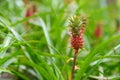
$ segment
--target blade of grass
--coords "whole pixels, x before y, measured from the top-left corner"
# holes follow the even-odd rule
[[[27,77],[22,73],[15,70],[11,70],[14,74],[18,76],[24,80],[31,80]]]
[[[96,47],[93,51],[88,54],[85,60],[81,66],[81,67],[76,76],[75,80],[80,80],[82,76],[86,70],[88,66],[89,63],[90,65],[90,63],[97,52],[98,51],[104,49],[107,45],[108,44],[117,39],[119,39],[120,35],[113,37],[104,42],[100,44],[98,44],[100,45]]]
[[[4,26],[8,28],[8,30],[12,32],[12,33],[15,37],[16,40],[18,40],[18,42],[25,42],[22,38],[13,28],[9,26],[10,24],[10,22],[1,17],[0,16],[0,20],[4,25]],[[32,58],[31,54],[29,54],[25,47],[21,45],[21,48],[24,49],[24,52],[27,57],[30,61],[34,62]],[[35,69],[38,75],[39,79],[43,80],[41,76],[40,78],[40,75],[38,71],[36,70],[38,69]],[[25,45],[30,46],[28,44]],[[6,23],[6,24],[5,25],[5,23]],[[29,48],[29,47],[28,46],[28,48]]]
[[[106,56],[110,56],[111,54],[115,52],[115,50],[119,50],[120,46],[120,44],[119,44],[116,46],[111,50],[107,53],[106,53],[104,57]],[[98,62],[100,61],[98,60],[94,60],[96,61],[92,62],[92,65],[94,65]],[[98,59],[100,58],[95,58]]]
[[[46,39],[48,45],[52,45],[52,43],[48,33],[48,31],[44,22],[41,18],[40,20],[41,25],[40,23],[40,25],[42,28],[45,35]],[[53,49],[49,46],[48,47],[49,49],[51,54],[53,54],[54,53]]]
[[[54,51],[52,47],[51,48],[52,44],[51,39],[50,40],[49,34],[47,28],[47,27],[42,19],[40,17],[40,21],[41,23],[37,25],[40,26],[41,26],[45,35],[46,40],[48,45],[49,50],[51,54],[54,54]],[[61,78],[63,80],[63,75],[62,77],[61,72],[58,68],[56,64],[55,66],[55,64],[49,57],[48,61],[50,61],[50,64],[51,62],[54,68],[52,69],[55,69],[57,76]],[[53,60],[55,59],[53,58],[52,58]],[[50,45],[50,46],[49,47],[49,45]]]
[[[0,75],[2,72],[6,72],[11,74],[13,73],[9,70],[1,66],[0,67]]]
[[[6,53],[6,51],[10,46],[11,45],[13,44],[14,40],[11,40],[13,39],[9,36],[12,34],[8,34],[5,39],[2,45],[2,48],[5,48],[1,50],[0,53],[0,58],[4,58],[4,57]]]

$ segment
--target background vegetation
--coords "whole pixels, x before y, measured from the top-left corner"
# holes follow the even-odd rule
[[[68,18],[73,15],[80,14],[88,16],[88,24],[85,33],[84,37],[85,43],[83,49],[79,51],[79,55],[77,58],[77,65],[76,63],[78,69],[75,71],[74,80],[95,80],[99,79],[103,80],[120,80],[120,23],[120,0],[0,0],[0,80],[69,80],[70,75],[71,71],[73,52],[73,50],[70,45],[70,37],[68,23]],[[33,8],[34,12],[30,16],[26,16],[27,10]],[[100,26],[100,29],[97,27]],[[97,28],[98,30],[96,34]],[[99,35],[95,35],[98,33]]]

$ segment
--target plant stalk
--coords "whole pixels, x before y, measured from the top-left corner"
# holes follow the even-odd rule
[[[73,80],[75,68],[76,60],[78,52],[78,50],[75,50],[73,61],[71,74],[71,79],[69,80]]]

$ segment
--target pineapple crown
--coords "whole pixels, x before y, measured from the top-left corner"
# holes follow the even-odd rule
[[[70,24],[69,25],[69,26],[71,29],[72,34],[75,35],[79,35],[80,34],[80,30],[81,28],[85,28],[87,23],[87,18],[85,16],[81,15],[76,15],[72,17],[69,19]]]

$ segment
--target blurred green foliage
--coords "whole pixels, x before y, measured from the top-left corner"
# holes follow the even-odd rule
[[[4,79],[6,75],[9,75],[5,78],[9,78],[11,80],[69,80],[70,75],[71,71],[73,52],[74,51],[71,47],[69,37],[70,39],[68,23],[69,16],[70,17],[77,14],[86,15],[88,18],[88,22],[84,37],[85,43],[83,49],[79,51],[79,55],[77,59],[77,64],[80,69],[76,70],[75,74],[74,76],[75,80],[95,80],[103,78],[110,80],[120,80],[120,65],[119,67],[120,59],[120,14],[120,5],[119,7],[120,1],[118,0],[0,0],[0,79]],[[35,5],[35,13],[30,16],[26,17],[27,10]],[[99,23],[102,30],[101,29],[101,34],[99,38],[95,36],[95,31]]]

